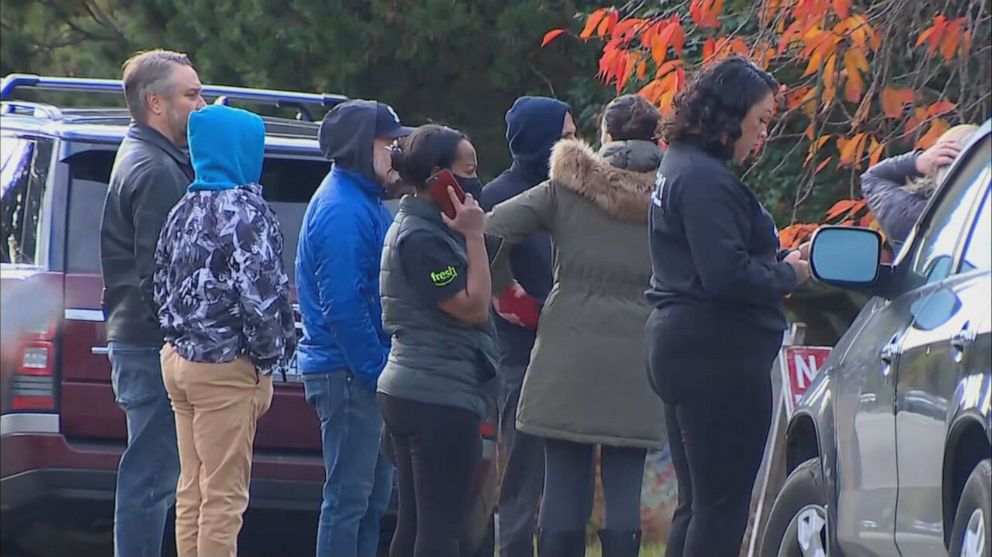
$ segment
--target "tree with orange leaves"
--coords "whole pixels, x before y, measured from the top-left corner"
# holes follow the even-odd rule
[[[857,190],[857,176],[888,153],[927,148],[955,122],[981,122],[989,116],[992,67],[989,8],[982,0],[950,0],[937,7],[912,0],[855,1],[851,0],[689,0],[648,8],[633,2],[623,7],[603,7],[585,16],[583,28],[576,35],[582,41],[603,41],[598,76],[619,92],[636,91],[669,114],[675,96],[685,85],[687,71],[731,55],[746,55],[784,82],[778,119],[761,154],[747,170],[752,183],[771,184],[758,191],[769,201],[780,221],[790,221],[780,234],[783,246],[794,247],[806,240],[819,224],[798,222],[805,218],[835,224],[878,227]],[[572,32],[556,28],[544,35],[544,46]]]

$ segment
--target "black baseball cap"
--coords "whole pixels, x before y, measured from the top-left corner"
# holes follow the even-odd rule
[[[375,129],[375,139],[395,139],[404,137],[409,135],[413,132],[414,128],[403,126],[397,114],[392,107],[384,103],[376,102],[377,109]]]

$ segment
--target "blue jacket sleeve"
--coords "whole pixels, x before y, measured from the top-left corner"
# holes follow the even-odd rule
[[[351,371],[359,382],[368,389],[375,390],[377,381],[388,357],[388,346],[383,345],[370,312],[374,305],[370,300],[373,291],[367,280],[370,265],[378,266],[381,246],[377,246],[371,223],[363,222],[359,215],[342,211],[329,211],[310,227],[306,238],[312,251],[322,314]]]

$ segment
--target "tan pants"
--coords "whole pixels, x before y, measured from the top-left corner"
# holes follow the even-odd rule
[[[251,362],[243,357],[225,364],[204,364],[184,360],[168,342],[160,352],[164,381],[175,414],[178,446],[181,468],[176,497],[176,538],[179,557],[237,557],[237,539],[248,503],[252,453],[257,421],[270,407],[273,391],[272,376],[259,375]]]

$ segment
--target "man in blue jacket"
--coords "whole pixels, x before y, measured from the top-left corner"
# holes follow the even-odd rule
[[[395,140],[409,133],[390,106],[373,101],[355,100],[334,107],[324,119],[319,132],[320,148],[334,165],[311,199],[302,223],[296,262],[297,288],[305,332],[298,351],[298,364],[304,378],[306,398],[314,407],[320,420],[326,477],[317,536],[317,557],[363,557],[376,555],[379,542],[379,521],[390,500],[393,468],[378,455],[382,420],[376,397],[376,384],[390,350],[390,337],[382,329],[379,284],[380,260],[384,237],[393,219],[381,202],[385,186],[398,178],[391,164],[390,147]]]
[[[499,507],[501,556],[506,557],[532,557],[534,552],[534,532],[544,478],[544,455],[542,442],[538,438],[515,430],[516,411],[527,366],[536,337],[536,329],[525,324],[508,321],[501,316],[496,320],[502,355],[502,363],[499,372],[499,450],[506,463],[501,485]],[[487,210],[547,180],[552,146],[561,139],[574,137],[577,130],[568,104],[551,98],[526,96],[517,99],[506,115],[506,136],[513,161],[509,168],[483,188],[480,204]],[[524,291],[541,302],[548,296],[553,283],[551,238],[546,232],[538,232],[514,247],[509,256],[514,274]]]

